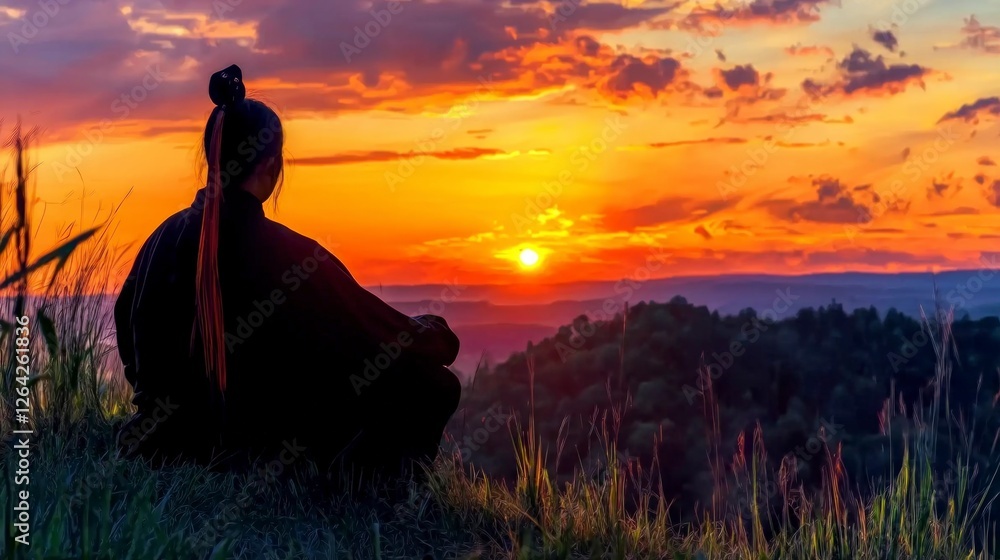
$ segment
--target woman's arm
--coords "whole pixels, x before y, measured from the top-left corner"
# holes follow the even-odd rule
[[[139,275],[147,264],[149,248],[161,233],[161,228],[156,231],[140,246],[129,272],[124,281],[114,306],[113,314],[115,326],[118,352],[123,365],[123,371],[125,379],[133,388],[133,404],[137,406],[143,405],[149,400],[147,395],[142,394],[140,387],[139,377],[136,357],[134,331],[134,319],[133,315],[137,302],[137,289],[139,289]]]
[[[435,365],[451,365],[458,356],[460,341],[443,318],[432,315],[408,316],[400,312],[360,285],[337,258],[317,243],[315,254],[323,280],[316,288],[328,291],[327,297],[334,297],[336,307],[343,309],[365,337],[373,341],[391,348],[393,344],[398,344],[402,352],[415,359]]]
[[[160,225],[140,247],[116,300],[113,311],[118,352],[123,365],[124,377],[134,390],[133,404],[137,406],[143,405],[151,399],[150,395],[146,394],[151,381],[147,375],[142,375],[145,379],[140,380],[136,350],[135,330],[137,320],[141,318],[136,316],[138,304],[142,294],[145,281],[150,275],[149,268],[152,255],[164,234],[164,225]]]
[[[113,313],[118,351],[121,360],[123,364],[125,379],[135,388],[137,381],[137,375],[133,326],[133,313],[136,303],[136,291],[139,274],[146,264],[149,249],[162,233],[162,224],[140,247],[115,302]]]
[[[134,264],[125,280],[114,305],[114,319],[118,352],[124,368],[124,376],[129,383],[134,386],[136,381],[136,375],[133,334],[131,321],[132,315],[132,309],[135,292],[135,266]]]

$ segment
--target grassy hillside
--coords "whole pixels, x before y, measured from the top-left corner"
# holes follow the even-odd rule
[[[105,227],[69,233],[62,247],[33,249],[27,162],[18,160],[0,195],[0,256],[5,272],[0,359],[5,366],[1,389],[3,442],[0,492],[5,537],[0,543],[0,558],[196,558],[785,558],[789,559],[992,558],[997,549],[995,524],[988,514],[996,497],[995,472],[977,471],[967,419],[951,413],[945,387],[952,387],[953,339],[946,324],[934,328],[933,360],[926,365],[927,397],[917,406],[890,407],[897,422],[907,421],[890,450],[893,470],[871,483],[848,479],[841,447],[822,436],[813,457],[820,465],[812,485],[800,484],[796,462],[768,456],[764,428],[743,430],[730,442],[726,412],[736,398],[714,380],[708,366],[694,367],[700,405],[684,419],[696,427],[676,441],[661,442],[659,430],[647,430],[651,445],[698,446],[706,450],[700,473],[711,484],[708,501],[693,505],[694,514],[675,515],[675,492],[665,487],[663,474],[677,457],[652,454],[647,462],[624,452],[635,438],[631,416],[649,417],[650,386],[632,383],[627,341],[616,352],[597,347],[615,367],[579,371],[589,377],[610,370],[603,383],[606,400],[590,394],[593,413],[587,418],[567,417],[551,430],[552,408],[537,398],[549,398],[554,381],[535,369],[559,341],[497,369],[525,368],[524,408],[507,407],[487,376],[466,390],[463,416],[457,418],[427,484],[384,487],[373,482],[347,487],[314,471],[306,459],[264,459],[249,473],[223,474],[188,465],[156,471],[114,456],[114,432],[130,414],[129,393],[114,373],[114,348],[94,333],[106,332],[111,317],[84,295],[101,285],[118,264]],[[502,477],[484,473],[474,462],[479,448],[505,449],[514,470]],[[585,460],[566,452],[567,433],[584,421],[590,446]],[[629,340],[628,316],[594,326]],[[23,490],[29,490],[27,535],[15,527]],[[18,373],[20,348],[30,349],[30,372],[24,377]],[[17,422],[18,397],[30,400],[28,422]],[[26,452],[13,430],[31,428]],[[29,341],[17,330],[20,316],[28,316]],[[953,466],[945,473],[938,466],[944,454]],[[660,336],[656,341],[671,346],[671,336]],[[680,328],[697,328],[694,317]],[[977,389],[984,402],[995,396]],[[27,474],[30,488],[16,481]],[[683,386],[670,389],[683,397]]]

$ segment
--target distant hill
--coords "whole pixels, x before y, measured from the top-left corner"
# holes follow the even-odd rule
[[[981,270],[950,271],[938,273],[834,273],[791,276],[785,275],[727,275],[654,279],[643,282],[624,280],[568,283],[529,287],[518,286],[480,285],[463,287],[452,303],[442,304],[449,314],[476,316],[472,321],[481,324],[487,322],[486,317],[477,314],[483,311],[530,317],[518,322],[539,322],[537,317],[548,315],[534,308],[541,305],[558,312],[568,308],[585,309],[608,300],[621,304],[626,298],[632,301],[667,301],[676,295],[721,312],[736,312],[745,307],[766,308],[774,300],[776,290],[789,290],[801,298],[795,302],[796,309],[828,304],[835,299],[849,309],[874,305],[880,309],[896,308],[909,314],[918,314],[920,305],[932,305],[935,284],[943,301],[962,304],[960,311],[969,311],[971,319],[1000,313],[1000,276],[987,267]],[[419,302],[418,307],[440,299],[444,285],[422,285],[418,286],[383,286],[370,289],[390,302]],[[503,308],[462,308],[461,302],[478,302]],[[557,325],[560,321],[541,321]]]
[[[467,324],[453,326],[462,343],[461,353],[453,368],[465,376],[471,376],[480,366],[493,365],[506,360],[513,352],[524,350],[527,342],[541,340],[553,334],[554,330],[551,326],[528,324],[502,324],[471,325]]]
[[[841,457],[845,471],[863,492],[866,480],[894,475],[902,437],[917,425],[940,427],[941,442],[959,425],[972,445],[969,463],[990,474],[999,467],[994,445],[1000,434],[1000,416],[997,412],[1000,324],[998,317],[955,320],[948,331],[956,351],[939,356],[933,343],[944,335],[936,320],[929,329],[913,317],[885,308],[847,310],[839,304],[807,309],[769,321],[759,309],[724,315],[677,297],[668,302],[630,305],[626,321],[620,316],[605,322],[576,317],[545,338],[477,376],[452,424],[456,434],[469,422],[480,422],[497,409],[521,418],[534,414],[534,428],[542,442],[560,442],[549,447],[553,468],[568,478],[580,464],[587,472],[600,475],[604,459],[602,420],[610,417],[619,452],[643,465],[656,465],[666,495],[684,516],[709,500],[714,487],[713,473],[705,467],[717,441],[723,458],[735,457],[745,435],[745,450],[753,448],[759,431],[770,467],[776,471],[787,460],[795,461],[788,475],[807,488],[820,488],[829,459],[825,443]],[[462,443],[470,461],[491,475],[513,480],[519,467],[512,458],[510,438],[494,437]],[[941,474],[952,468],[942,446],[933,468]],[[914,423],[905,417],[918,409],[921,421]]]
[[[920,317],[921,305],[929,314],[933,308],[935,285],[943,307],[956,309],[956,319],[968,314],[971,319],[1000,315],[1000,275],[987,268],[983,270],[890,274],[862,273],[835,273],[792,276],[770,275],[729,275],[656,279],[645,281],[593,281],[533,286],[481,285],[462,286],[453,300],[443,301],[441,295],[448,285],[381,286],[368,288],[406,314],[433,313],[444,316],[462,339],[462,350],[454,368],[464,374],[471,374],[485,351],[493,364],[502,361],[514,352],[523,351],[528,341],[538,342],[582,313],[599,320],[601,310],[622,311],[627,301],[633,305],[641,301],[667,302],[679,294],[690,302],[724,314],[735,314],[748,307],[762,312],[773,307],[783,293],[790,304],[774,310],[779,319],[793,316],[799,309],[822,307],[836,300],[846,311],[873,306],[881,312],[894,308],[912,317]],[[108,297],[105,305],[112,305],[114,298]]]
[[[522,351],[528,341],[537,342],[582,313],[599,320],[603,310],[622,311],[627,301],[634,305],[641,301],[666,302],[679,295],[696,305],[704,305],[723,314],[735,314],[746,308],[753,308],[761,312],[773,308],[777,319],[793,316],[800,309],[821,307],[836,301],[848,312],[873,306],[881,312],[894,308],[912,317],[920,317],[921,306],[927,314],[933,313],[936,286],[938,300],[945,309],[955,308],[956,319],[968,314],[971,319],[1000,315],[1000,275],[989,269],[984,270],[892,274],[861,273],[819,274],[795,276],[765,275],[740,275],[655,279],[647,281],[585,282],[530,287],[483,285],[462,287],[454,301],[443,302],[440,298],[444,285],[405,286],[384,286],[372,289],[403,312],[410,314],[437,312],[445,317],[463,338],[462,351],[456,368],[463,373],[472,372],[483,351],[488,352],[494,360],[502,360],[512,352]]]

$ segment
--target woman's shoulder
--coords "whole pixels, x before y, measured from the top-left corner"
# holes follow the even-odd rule
[[[267,218],[264,218],[265,234],[275,240],[279,240],[284,245],[291,249],[298,251],[306,251],[310,252],[318,250],[329,252],[325,246],[320,242],[296,231],[285,225]]]
[[[319,263],[328,262],[353,279],[353,277],[342,262],[333,254],[327,244],[309,237],[275,221],[265,218],[266,228],[265,234],[271,242],[275,242],[285,251],[286,256],[297,260],[314,259]]]
[[[200,214],[194,215],[189,207],[167,217],[150,233],[140,248],[140,253],[162,246],[165,239],[172,240],[171,245],[175,248],[181,244],[185,237],[195,237],[200,234]]]

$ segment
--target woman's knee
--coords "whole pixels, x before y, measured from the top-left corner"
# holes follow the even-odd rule
[[[455,374],[443,366],[437,373],[437,383],[442,405],[450,416],[457,410],[461,396],[462,386],[461,382]]]

